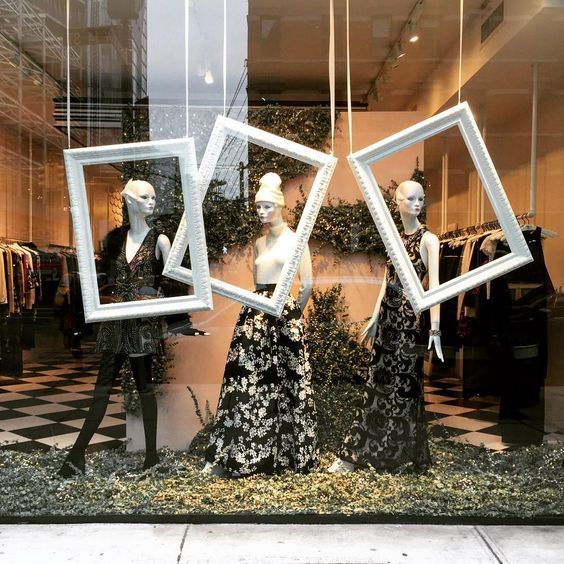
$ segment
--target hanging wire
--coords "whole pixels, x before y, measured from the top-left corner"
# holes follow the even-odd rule
[[[66,114],[67,136],[68,149],[71,147],[71,120],[70,97],[71,92],[70,77],[70,0],[66,0]]]
[[[348,118],[349,140],[349,154],[352,154],[353,150],[352,125],[352,105],[351,82],[350,50],[350,19],[349,0],[346,0],[346,30],[347,52],[347,104]]]
[[[189,18],[189,10],[190,0],[185,0],[185,27],[184,40],[185,62],[185,136],[189,137]]]
[[[335,49],[335,40],[334,5],[334,0],[329,0],[330,19],[329,42],[329,79],[330,101],[331,123],[331,154],[333,154],[334,148],[335,126]]]
[[[227,81],[227,0],[224,0],[223,5],[223,115],[226,116]]]
[[[458,80],[458,104],[462,103],[461,102],[461,98],[462,76],[462,56],[463,34],[463,24],[464,4],[464,0],[460,0],[460,11],[459,34],[459,57]]]

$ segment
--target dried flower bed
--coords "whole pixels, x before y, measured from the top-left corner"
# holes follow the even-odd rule
[[[495,453],[482,448],[442,440],[431,445],[435,464],[425,475],[387,474],[365,471],[344,475],[332,475],[323,471],[333,460],[332,454],[350,421],[351,414],[350,403],[358,393],[358,386],[343,383],[319,388],[318,392],[323,456],[321,470],[307,475],[256,476],[240,479],[213,478],[201,474],[202,452],[207,440],[205,430],[195,440],[190,452],[161,451],[162,466],[145,473],[139,472],[144,454],[112,450],[89,454],[87,474],[65,481],[55,475],[67,452],[58,449],[30,454],[7,450],[0,450],[0,515],[7,516],[180,515],[184,514],[247,515],[314,515],[327,514],[407,516],[424,518],[441,516],[503,518],[560,517],[564,516],[564,448],[547,445],[517,449],[509,452]]]

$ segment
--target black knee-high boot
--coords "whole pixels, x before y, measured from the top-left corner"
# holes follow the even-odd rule
[[[157,406],[151,374],[152,357],[150,354],[138,357],[130,357],[130,361],[133,375],[139,394],[142,412],[146,450],[146,454],[143,469],[145,470],[159,463],[156,444],[157,426]]]
[[[110,396],[111,390],[122,366],[127,357],[124,355],[105,352],[102,356],[95,386],[93,399],[80,432],[64,463],[59,471],[59,475],[66,478],[74,475],[78,472],[85,472],[85,451],[90,441],[101,423],[106,411]]]

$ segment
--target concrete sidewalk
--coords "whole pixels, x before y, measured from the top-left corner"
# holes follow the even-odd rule
[[[216,524],[204,525],[162,524],[99,524],[27,525],[0,525],[0,562],[7,564],[76,562],[80,564],[117,562],[125,564],[150,563],[166,564],[229,563],[424,563],[487,563],[536,564],[564,562],[564,527],[550,526],[364,525],[279,525]]]

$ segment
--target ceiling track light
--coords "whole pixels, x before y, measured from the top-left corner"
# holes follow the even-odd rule
[[[392,49],[393,59],[397,60],[405,56],[405,52],[403,49],[401,41],[397,41],[394,45]]]
[[[408,24],[408,40],[410,43],[414,43],[418,41],[419,37],[419,24],[418,20],[412,19],[411,19]]]
[[[398,67],[402,59],[406,54],[402,45],[403,40],[412,43],[419,41],[419,26],[420,16],[423,10],[424,0],[417,0],[410,12],[404,24],[396,41],[392,44],[388,53],[369,89],[367,95],[369,96],[378,91],[377,84],[378,81],[386,82],[388,78],[389,69]],[[376,99],[380,98],[376,95]]]

